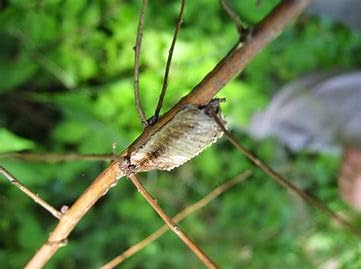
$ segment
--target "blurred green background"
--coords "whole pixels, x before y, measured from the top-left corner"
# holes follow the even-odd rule
[[[116,151],[120,152],[138,136],[142,129],[135,110],[133,92],[133,49],[141,1],[106,0],[102,1],[70,0],[45,0],[31,1],[9,0],[0,2],[0,152],[20,151],[45,152],[111,153],[113,143],[117,145]],[[255,175],[209,204],[206,208],[182,222],[181,227],[223,268],[361,268],[361,247],[357,238],[322,214],[279,186],[250,163],[223,139],[193,160],[172,172],[151,172],[141,175],[146,186],[166,211],[172,215],[203,197],[218,185],[251,167]],[[357,215],[340,200],[337,190],[336,178],[340,157],[302,153],[289,160],[277,141],[268,140],[258,144],[241,132],[254,112],[262,108],[279,87],[303,74],[316,70],[357,68],[361,66],[361,35],[327,19],[304,15],[265,50],[254,59],[247,69],[220,92],[219,97],[228,98],[222,107],[230,128],[243,143],[295,183],[319,197],[333,209],[358,222]],[[148,235],[163,223],[128,181],[122,179],[84,218],[71,235],[68,245],[60,250],[46,268],[96,268]],[[199,0],[187,2],[184,22],[176,47],[164,110],[168,109],[204,77],[238,39],[234,26],[216,1]],[[1,178],[0,199],[0,268],[21,268],[46,239],[56,223],[55,219],[6,181]],[[108,164],[103,162],[77,161],[52,164],[0,159],[0,163],[38,194],[57,208],[65,204],[70,205],[89,184]],[[148,117],[153,113],[161,86],[168,49],[177,18],[180,1],[150,1],[145,20],[144,38],[141,56],[141,97]],[[122,268],[202,268],[201,264],[180,240],[170,232],[122,264]],[[264,1],[258,7],[255,0],[232,1],[239,14],[250,24],[259,21],[278,1]]]

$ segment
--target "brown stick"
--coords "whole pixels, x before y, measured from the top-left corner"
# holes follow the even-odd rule
[[[4,167],[0,166],[0,174],[4,175],[9,181],[23,192],[33,200],[33,201],[41,206],[58,219],[60,219],[64,215],[59,211],[57,210],[52,206],[42,199],[36,194],[29,189],[18,180],[8,171],[4,168]]]
[[[93,205],[99,198],[106,194],[110,187],[116,183],[116,178],[119,177],[119,167],[117,162],[113,162],[106,170],[101,173],[68,210],[64,214],[44,245],[40,248],[34,256],[25,267],[26,269],[42,268],[46,263],[67,240],[69,234],[84,215]]]
[[[274,170],[261,160],[254,154],[246,148],[240,144],[232,134],[226,129],[221,121],[216,114],[213,114],[215,120],[220,127],[223,131],[230,143],[233,145],[249,159],[253,163],[268,175],[275,181],[283,187],[290,191],[294,193],[306,202],[319,209],[334,220],[345,227],[347,227],[351,232],[361,238],[361,230],[356,227],[349,222],[341,216],[332,210],[320,200],[316,197],[303,191],[303,190],[294,185],[280,174]]]
[[[111,161],[117,159],[117,156],[114,154],[89,154],[67,153],[42,153],[20,152],[8,152],[6,153],[0,153],[0,159],[16,159],[26,161],[47,162],[52,163],[56,162],[71,161],[81,160],[88,161]]]
[[[299,14],[310,0],[284,0],[256,27],[253,35],[249,37],[242,47],[237,44],[230,52],[188,95],[184,97],[168,112],[153,125],[147,127],[143,132],[120,156],[125,157],[133,150],[143,145],[149,138],[152,135],[161,128],[186,104],[193,104],[198,105],[207,104],[218,91],[230,80],[243,69],[250,60],[273,39],[277,36],[290,20]],[[60,242],[69,235],[81,218],[90,208],[116,181],[116,176],[120,171],[116,162],[113,162],[84,192],[74,204],[66,213],[54,230],[46,243],[41,247],[33,258],[29,262],[27,268],[41,268],[55,253],[60,246]],[[83,199],[87,202],[82,204]]]
[[[168,85],[169,72],[171,65],[173,53],[177,38],[178,33],[182,23],[183,23],[183,14],[186,0],[182,0],[178,18],[178,21],[176,27],[171,44],[168,54],[168,57],[166,65],[164,77],[163,82],[163,84],[156,109],[155,110],[154,117],[156,121],[159,117],[159,114],[163,104],[163,102],[166,92]]]
[[[199,259],[203,264],[209,268],[215,269],[219,267],[198,247],[195,242],[192,241],[176,224],[163,210],[144,187],[134,174],[127,175],[136,187],[138,191],[148,202],[163,220],[169,228],[172,231],[182,240]]]
[[[200,200],[184,209],[179,213],[172,218],[173,222],[177,223],[181,221],[188,216],[199,210],[204,207],[219,196],[234,187],[234,186],[248,178],[252,173],[248,170],[234,178],[223,183],[213,190],[207,195]],[[144,248],[160,237],[166,232],[168,231],[168,225],[164,225],[141,241],[127,249],[123,253],[116,257],[112,260],[98,269],[111,269],[118,265]]]
[[[139,63],[141,46],[142,40],[143,28],[145,11],[148,1],[149,0],[143,0],[142,4],[141,13],[139,19],[137,34],[135,49],[135,54],[134,75],[134,91],[136,106],[137,111],[141,120],[141,122],[144,127],[148,126],[148,124],[144,111],[143,111],[140,99],[139,92],[139,68],[140,64]]]

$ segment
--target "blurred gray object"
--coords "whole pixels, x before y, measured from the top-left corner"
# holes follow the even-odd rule
[[[361,31],[361,21],[360,17],[361,11],[361,0],[313,0],[307,10],[308,13],[312,15],[319,15],[330,18],[334,20],[344,24],[354,29]]]
[[[315,73],[297,80],[287,85],[278,92],[264,111],[255,114],[248,129],[249,134],[258,140],[271,136],[276,137],[292,151],[306,151],[321,152],[338,150],[343,153],[343,162],[339,179],[339,184],[342,197],[355,208],[361,210],[361,70],[344,73],[331,72],[327,73]]]
[[[263,112],[256,113],[251,122],[249,129],[249,133],[256,138],[261,139],[269,136],[273,136],[277,137],[293,151],[305,150],[314,151],[330,151],[347,147],[361,147],[361,70],[347,73],[339,74],[334,72],[326,73],[315,73],[302,78],[282,88]]]

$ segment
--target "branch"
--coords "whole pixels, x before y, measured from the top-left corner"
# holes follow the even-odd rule
[[[144,19],[145,10],[148,2],[148,0],[143,0],[142,4],[141,13],[139,19],[138,28],[137,33],[136,44],[134,48],[135,52],[135,56],[134,75],[134,91],[136,106],[137,111],[141,120],[143,127],[147,127],[148,123],[144,112],[142,108],[139,93],[139,62],[140,54],[142,39]]]
[[[118,162],[113,162],[107,169],[100,174],[75,202],[63,215],[58,224],[51,233],[47,241],[36,253],[25,267],[27,269],[42,268],[46,263],[56,252],[60,247],[64,246],[64,242],[67,242],[67,238],[70,233],[85,214],[94,204],[99,198],[106,194],[110,187],[111,187],[116,183],[119,176],[119,169]]]
[[[308,4],[309,0],[284,0],[266,17],[256,27],[253,35],[249,37],[243,45],[236,44],[232,50],[220,62],[188,95],[184,97],[169,111],[153,125],[147,127],[139,137],[121,154],[120,158],[126,158],[131,151],[140,147],[156,132],[160,129],[182,109],[187,104],[203,105],[208,103],[217,92],[246,66],[256,54],[278,35],[286,25],[290,21],[302,11],[304,7]],[[83,193],[74,204],[64,215],[50,236],[47,242],[39,249],[35,255],[29,262],[26,268],[41,268],[55,253],[83,216],[101,196],[105,194],[111,186],[115,184],[117,179],[121,173],[117,162],[115,161],[102,173],[98,176],[95,180]]]
[[[0,159],[16,159],[26,161],[47,162],[51,163],[67,161],[83,160],[86,161],[111,161],[117,159],[117,156],[114,154],[89,154],[67,153],[41,153],[19,152],[9,152],[5,153],[0,153]]]
[[[248,170],[238,176],[232,179],[225,182],[216,188],[206,196],[200,200],[184,209],[173,218],[173,222],[177,223],[181,221],[188,216],[199,210],[204,207],[209,203],[225,192],[229,190],[239,183],[243,181],[248,178],[252,173]],[[138,243],[132,246],[126,250],[121,254],[106,264],[99,269],[109,269],[113,268],[123,262],[127,259],[141,250],[163,235],[164,233],[168,231],[168,225],[164,225],[144,239]]]
[[[153,208],[163,220],[169,228],[172,231],[182,240],[199,259],[203,264],[210,268],[215,269],[219,267],[195,244],[176,224],[163,210],[144,187],[134,174],[130,174],[129,177],[132,182],[136,187],[138,191],[147,201]]]
[[[294,193],[303,200],[308,203],[319,209],[334,220],[345,227],[347,227],[351,232],[361,238],[361,230],[356,227],[349,222],[341,216],[332,210],[328,207],[320,200],[316,197],[303,191],[303,190],[294,185],[289,181],[277,172],[275,171],[250,151],[239,143],[236,139],[224,126],[222,122],[216,114],[213,114],[215,120],[220,127],[231,144],[233,145],[249,159],[253,163],[268,175],[281,186]]]
[[[222,88],[226,84],[234,77],[243,70],[248,63],[269,43],[280,34],[287,24],[299,14],[309,2],[311,0],[283,0],[280,4],[273,9],[253,30],[251,34],[244,43],[237,43],[231,50],[215,67],[189,94],[185,96],[153,125],[147,127],[143,132],[128,148],[122,155],[124,157],[129,156],[130,152],[142,146],[153,134],[159,130],[181,110],[185,105],[190,104],[201,106],[207,104]]]
[[[39,195],[34,193],[13,176],[10,172],[7,171],[4,167],[0,166],[0,174],[1,174],[5,177],[14,185],[33,200],[33,201],[41,206],[58,219],[61,219],[63,215],[60,211],[57,210],[45,201],[39,197]]]
[[[169,70],[170,70],[172,59],[174,49],[177,38],[178,33],[182,23],[183,23],[183,14],[186,0],[182,0],[177,23],[173,38],[168,54],[168,58],[167,61],[166,66],[161,93],[159,97],[158,103],[154,114],[154,118],[155,122],[159,117],[159,114],[163,104],[163,102],[166,92],[168,85]]]
[[[243,39],[243,34],[245,34],[247,28],[245,24],[242,22],[240,18],[237,14],[232,8],[227,0],[220,0],[221,4],[223,8],[229,16],[235,25],[239,34],[240,34]]]

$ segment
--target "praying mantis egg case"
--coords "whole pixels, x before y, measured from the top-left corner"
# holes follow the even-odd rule
[[[137,150],[131,153],[130,158],[130,164],[134,165],[137,171],[147,171],[155,169],[164,170],[170,170],[181,165],[196,156],[223,135],[223,131],[214,120],[211,116],[207,114],[207,107],[200,107],[193,105],[186,105],[183,109],[178,112],[173,118],[158,131],[142,146]],[[223,120],[218,110],[218,116]]]

